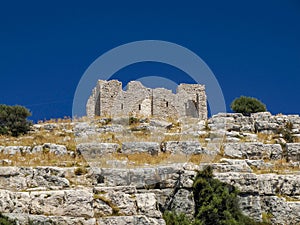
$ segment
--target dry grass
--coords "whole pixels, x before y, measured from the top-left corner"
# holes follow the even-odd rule
[[[300,141],[300,137],[294,137],[294,143],[299,143]]]
[[[42,120],[38,121],[38,124],[43,124],[58,123],[71,123],[72,121],[73,120],[69,117],[63,117],[65,118],[61,118],[46,120]]]
[[[45,143],[52,143],[64,145],[66,146],[68,150],[75,150],[76,146],[74,134],[72,132],[72,125],[70,119],[57,119],[55,120],[54,119],[43,122],[40,121],[38,125],[42,127],[39,130],[30,132],[30,133],[18,137],[4,136],[0,136],[0,146],[29,146],[33,147],[37,145],[42,145]],[[44,129],[43,126],[48,124],[55,124],[57,127],[51,130]]]
[[[113,158],[117,160],[127,160],[134,163],[134,165],[139,166],[147,164],[154,165],[160,164],[164,162],[170,158],[171,154],[167,153],[160,153],[157,155],[155,155],[153,156],[147,153],[142,153],[130,154],[128,155],[120,153],[115,153],[117,154],[113,154]]]
[[[278,160],[272,160],[274,161],[268,160],[264,160],[266,164],[268,162],[273,164],[273,167],[271,168],[266,168],[258,169],[255,167],[251,167],[254,173],[259,174],[266,174],[270,173],[283,174],[288,174],[300,171],[300,166],[296,167],[287,162],[286,159],[282,159]]]
[[[115,135],[116,141],[117,143],[130,142],[161,142],[163,138],[164,134],[165,133],[160,133],[158,130],[158,132],[153,134],[148,132],[138,131],[134,131],[136,132],[126,133],[116,133]]]
[[[56,155],[52,153],[47,153],[25,154],[19,154],[11,155],[11,156],[6,154],[0,153],[0,160],[4,160],[2,164],[4,165],[2,166],[7,166],[7,164],[10,166],[34,166],[32,167],[39,166],[56,166],[65,167],[82,166],[86,166],[87,164],[84,158],[80,156],[73,157],[69,155],[64,155],[62,156]],[[8,163],[4,163],[6,162],[10,162]]]
[[[299,198],[295,198],[291,196],[281,196],[284,197],[286,201],[293,202],[299,202],[300,200]]]
[[[163,131],[165,130],[158,130],[154,132],[144,131],[125,132],[115,133],[105,133],[93,135],[89,135],[88,137],[80,138],[76,138],[76,143],[92,142],[115,143],[122,144],[120,143],[127,142],[158,142],[158,143],[170,141],[198,141],[205,146],[208,142],[203,138],[196,137],[192,135],[188,134],[184,135],[176,133],[167,133]]]
[[[116,205],[110,200],[104,196],[99,194],[94,194],[94,198],[95,200],[99,200],[107,204],[112,210],[112,216],[121,216],[123,215],[120,211],[119,207]],[[104,216],[102,215],[100,214],[100,216]]]
[[[213,155],[203,155],[205,154],[191,155],[180,154],[162,153],[162,152],[157,155],[151,155],[147,153],[140,153],[130,154],[116,153],[95,158],[88,160],[90,165],[104,167],[114,167],[108,163],[111,160],[115,160],[126,163],[122,165],[125,168],[131,168],[147,166],[152,166],[165,165],[177,163],[183,163],[190,162],[194,164],[206,163],[218,161],[221,157]]]
[[[206,136],[204,137],[205,136],[198,137],[200,136],[195,136],[191,134],[183,134],[185,135],[178,133],[172,133],[174,134],[165,133],[163,138],[162,141],[162,142],[173,141],[199,141],[201,144],[206,145],[207,143],[206,139],[205,141]]]
[[[33,147],[38,145],[42,145],[45,143],[53,143],[57,144],[64,145],[66,146],[68,150],[76,150],[76,146],[75,139],[73,134],[55,134],[42,131],[34,134],[28,134],[23,136],[17,137],[19,138],[4,136],[0,136],[0,146],[29,146]]]
[[[266,144],[273,144],[275,143],[274,136],[273,134],[267,134],[261,133],[257,133],[258,141],[263,143]]]
[[[90,165],[102,167],[114,167],[108,163],[108,162],[112,160],[124,161],[128,162],[124,165],[124,167],[131,168],[150,165],[155,165],[164,164],[171,160],[171,155],[168,153],[160,153],[157,155],[153,156],[147,153],[126,154],[118,153],[113,153],[115,154],[110,154],[104,155],[97,157],[92,158],[94,159],[87,159],[90,164]],[[183,161],[183,159],[180,160]]]
[[[199,165],[201,163],[207,163],[214,162],[212,163],[218,162],[219,162],[219,161],[222,157],[218,155],[209,155],[203,154],[199,154],[197,155],[192,155],[189,159],[188,161],[194,164]]]
[[[82,143],[94,142],[103,143],[119,143],[120,145],[120,142],[118,138],[118,134],[110,133],[112,132],[108,132],[106,133],[105,133],[89,135],[85,137],[75,138],[75,140],[77,144]]]

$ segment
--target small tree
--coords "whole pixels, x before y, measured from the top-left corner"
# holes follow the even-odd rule
[[[244,215],[239,207],[238,200],[238,191],[235,187],[225,183],[213,178],[213,170],[211,166],[206,166],[202,171],[198,172],[193,184],[193,191],[195,207],[195,214],[192,220],[183,214],[178,214],[174,212],[165,211],[163,215],[167,225],[270,225],[269,223],[263,222],[256,222],[250,218]]]
[[[252,113],[260,112],[264,112],[267,110],[265,104],[262,103],[262,102],[255,98],[251,97],[242,96],[240,97],[235,99],[231,104],[231,108],[234,112],[238,113],[242,113],[243,115],[248,116]]]
[[[211,166],[207,166],[203,171],[198,172],[193,185],[193,190],[195,205],[195,218],[200,221],[205,225],[245,225],[260,224],[253,221],[253,220],[244,215],[239,207],[237,195],[238,191],[235,187],[225,183],[213,178],[213,171]]]
[[[27,117],[31,116],[31,115],[30,111],[26,108],[25,107],[16,105],[17,106],[0,105],[0,134],[11,135],[16,137],[20,135],[21,134],[25,134],[29,131],[32,124],[31,122],[27,120]]]

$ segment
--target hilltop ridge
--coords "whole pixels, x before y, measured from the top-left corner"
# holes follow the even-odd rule
[[[240,190],[239,199],[243,212],[258,221],[267,220],[273,224],[298,224],[300,220],[298,213],[300,209],[300,115],[275,115],[265,112],[253,114],[249,117],[234,113],[222,113],[205,120],[189,118],[159,120],[151,117],[139,117],[119,118],[99,117],[92,120],[87,119],[58,121],[35,124],[30,134],[18,138],[0,137],[0,158],[2,165],[0,169],[0,211],[12,218],[18,218],[20,224],[40,223],[57,224],[166,224],[162,218],[162,209],[174,210],[192,216],[194,207],[192,192],[192,183],[197,171],[209,164],[213,166],[215,177],[221,181],[235,186]]]

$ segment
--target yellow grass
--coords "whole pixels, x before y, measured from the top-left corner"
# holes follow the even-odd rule
[[[165,153],[161,152],[156,155],[151,155],[147,153],[141,153],[129,154],[117,153],[99,156],[92,159],[88,159],[90,165],[102,167],[113,167],[106,162],[112,160],[124,161],[128,162],[123,166],[126,168],[132,168],[146,166],[151,166],[166,165],[176,163],[183,163],[190,162],[197,165],[201,163],[206,163],[218,161],[221,157],[217,156],[200,154],[198,155],[173,154],[169,153]]]
[[[273,161],[267,160],[263,160],[266,162],[272,163],[274,165],[273,168],[259,169],[252,167],[253,172],[257,174],[265,174],[269,173],[284,174],[289,174],[291,173],[300,171],[300,167],[295,167],[290,164],[284,159],[279,159],[281,160],[271,160]]]
[[[69,155],[67,155],[59,156],[52,153],[47,153],[25,154],[19,154],[11,155],[11,156],[6,154],[0,153],[0,160],[4,160],[6,161],[2,162],[2,166],[29,166],[56,166],[65,167],[82,166],[86,166],[87,164],[84,158],[80,156],[73,157]],[[9,163],[5,163],[8,161],[9,159]]]
[[[261,133],[257,133],[258,141],[263,143],[266,144],[273,144],[275,143],[274,136],[273,134],[267,134]]]
[[[52,143],[64,145],[66,146],[68,150],[76,150],[76,145],[75,141],[74,134],[67,130],[72,130],[71,119],[58,119],[56,120],[49,120],[42,123],[40,121],[39,125],[46,124],[55,123],[58,127],[52,130],[46,130],[42,128],[40,130],[16,137],[0,135],[0,146],[29,146],[33,147],[37,145],[42,145],[45,143]],[[64,129],[61,128],[64,127]]]

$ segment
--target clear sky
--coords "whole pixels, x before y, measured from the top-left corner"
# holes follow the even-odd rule
[[[24,105],[32,111],[34,120],[71,116],[73,96],[80,78],[91,63],[106,51],[123,44],[134,41],[152,39],[173,42],[186,47],[201,57],[213,71],[221,86],[229,110],[230,102],[236,97],[243,95],[256,97],[263,101],[272,113],[300,113],[300,4],[299,0],[208,1],[62,1],[5,1],[0,5],[0,104]],[[118,72],[128,80],[135,78],[136,74],[161,75],[171,74],[180,77],[181,73],[173,68],[162,65],[145,63],[144,65],[133,65]]]

